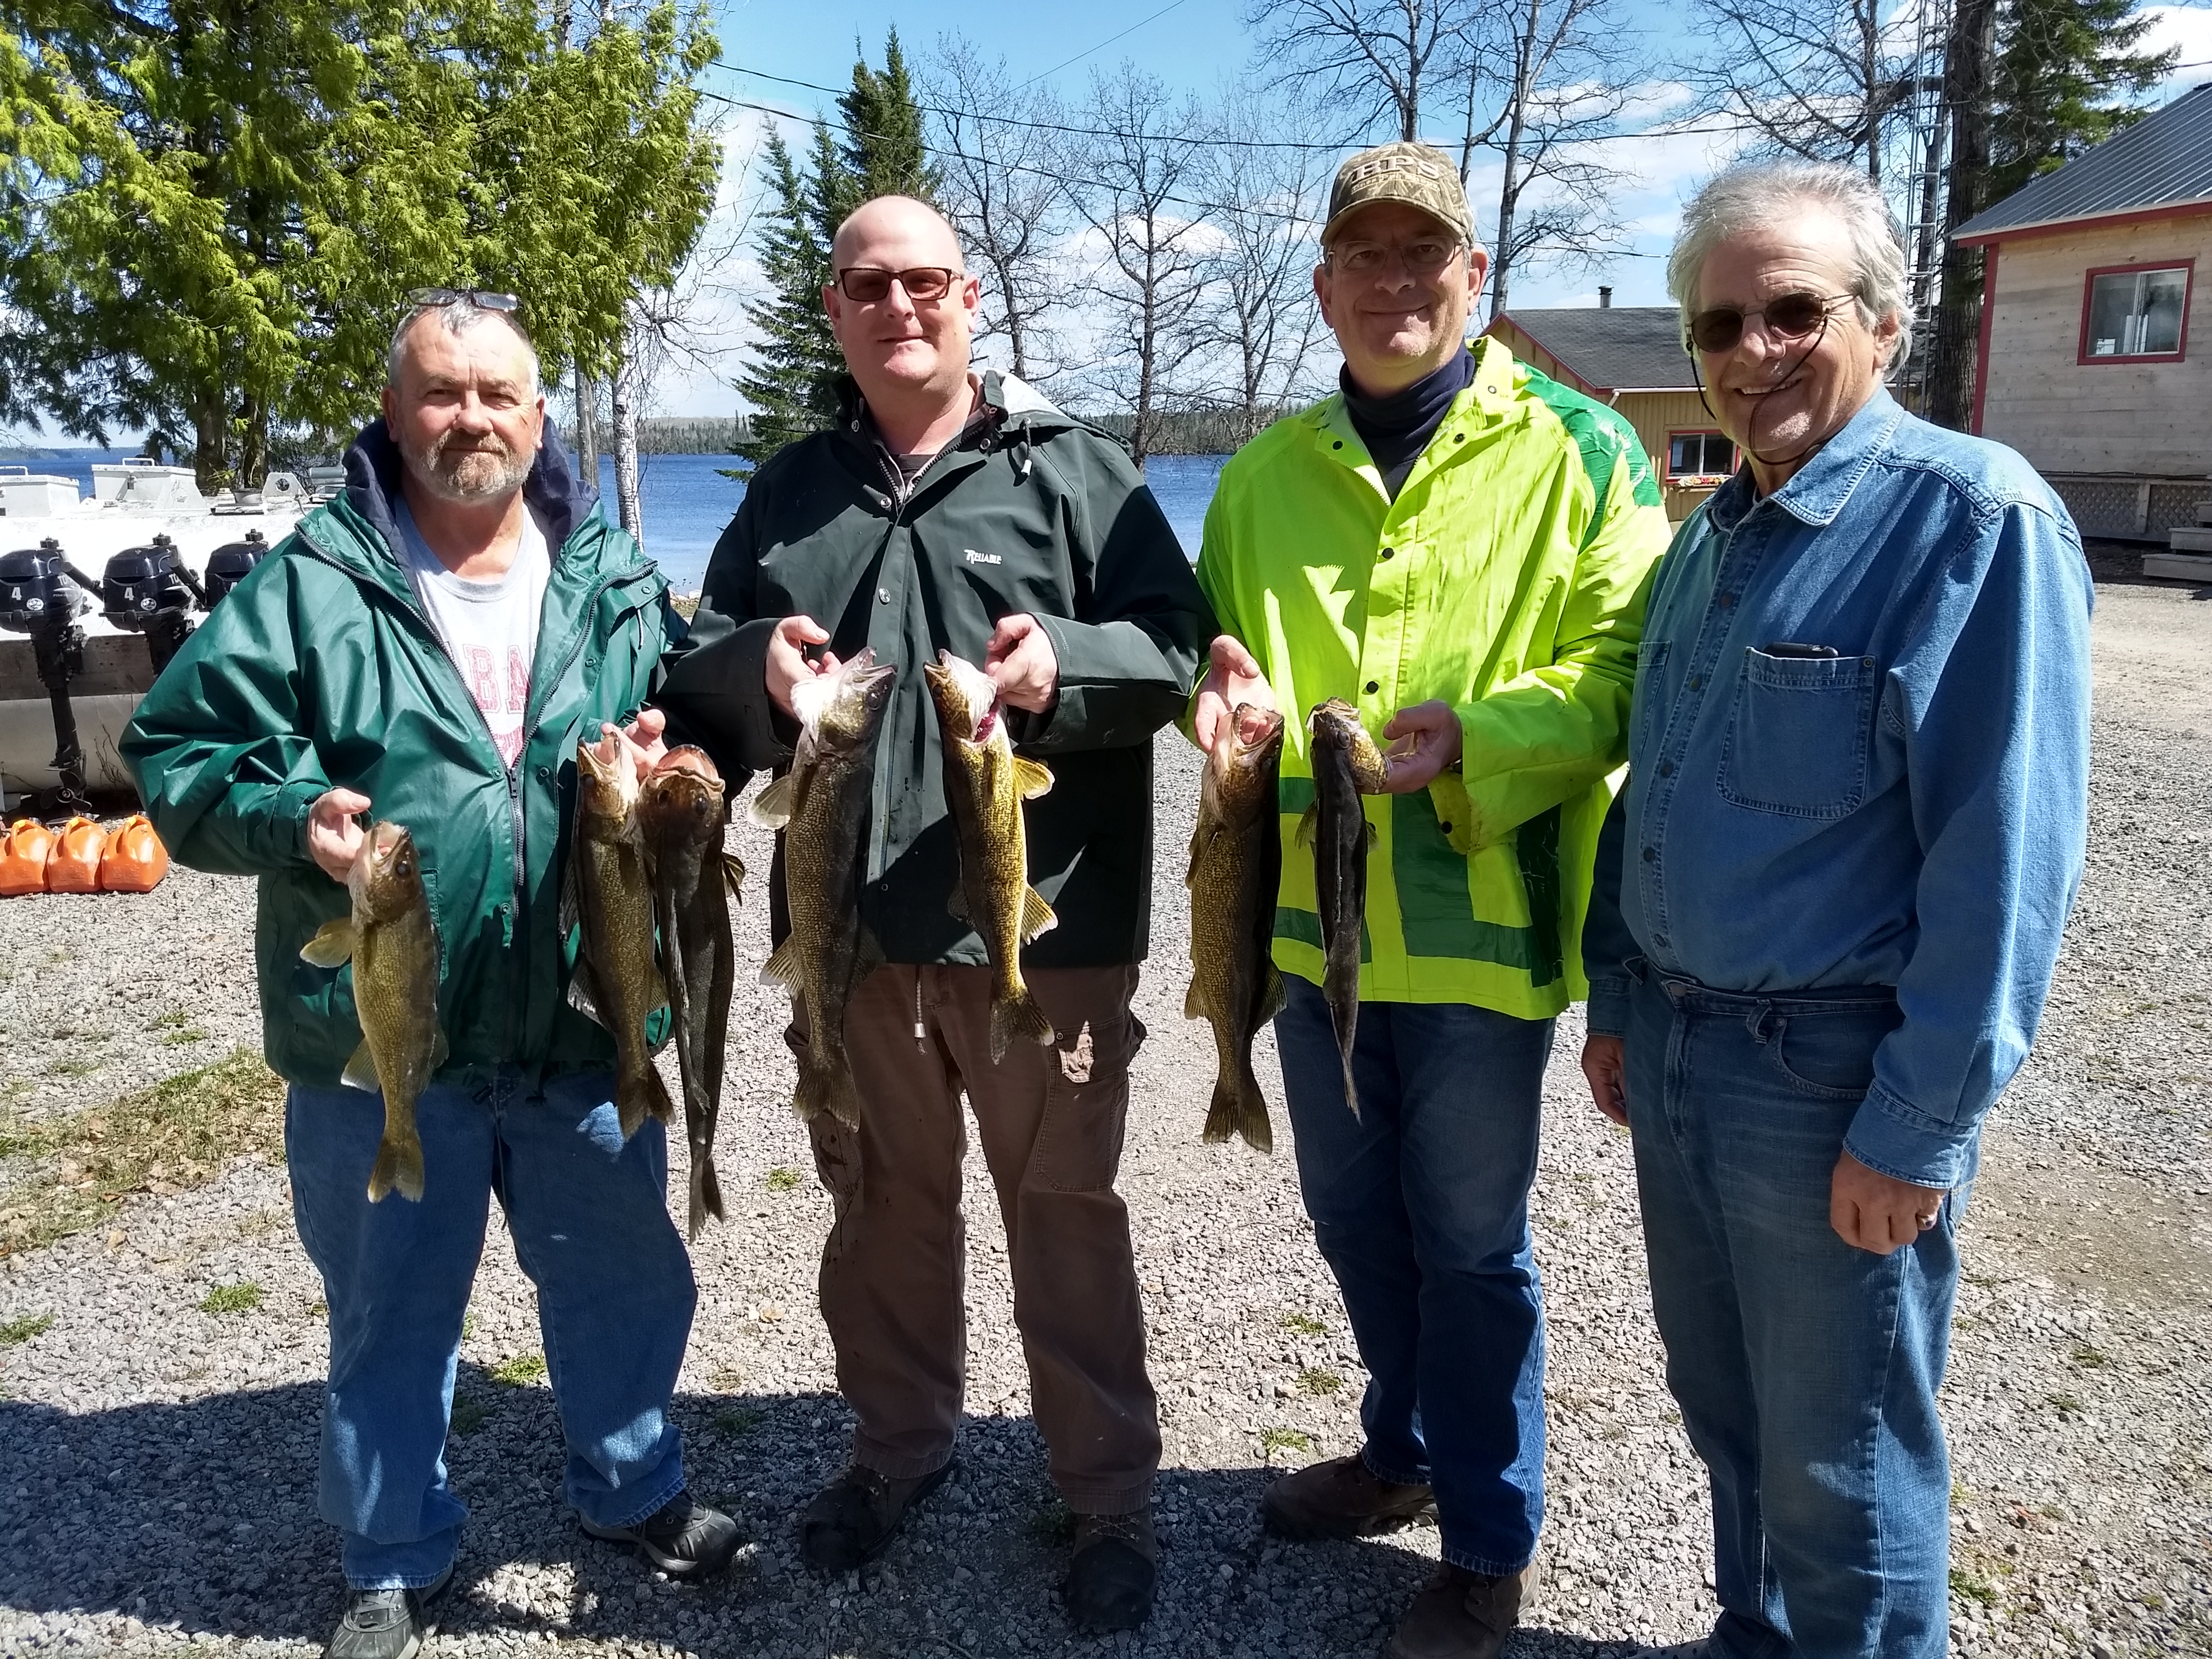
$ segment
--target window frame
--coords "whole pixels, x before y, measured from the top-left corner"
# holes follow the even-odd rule
[[[1727,479],[1741,465],[1741,450],[1725,432],[1717,428],[1670,428],[1667,434],[1667,453],[1662,477],[1668,484],[1682,483],[1689,487],[1699,487],[1698,481],[1714,478]],[[1672,466],[1674,441],[1682,436],[1719,437],[1729,443],[1735,465],[1725,471],[1717,473],[1705,471],[1676,473]]]
[[[2191,303],[2193,298],[2194,255],[2122,264],[2092,267],[2084,271],[2077,349],[2077,365],[2087,366],[2178,363],[2187,362]],[[2091,311],[2097,282],[2100,277],[2178,270],[2185,273],[2179,349],[2172,352],[2094,355],[2090,349]]]

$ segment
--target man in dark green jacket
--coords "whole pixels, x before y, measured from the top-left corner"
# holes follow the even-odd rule
[[[1147,944],[1152,872],[1152,738],[1182,709],[1212,622],[1176,538],[1125,452],[1010,377],[971,373],[968,345],[979,295],[948,224],[921,202],[885,197],[859,209],[838,232],[825,302],[854,383],[836,428],[789,446],[758,471],[710,563],[701,609],[659,700],[674,725],[735,775],[787,764],[793,685],[822,671],[808,647],[848,657],[867,647],[898,670],[878,755],[860,914],[889,958],[856,991],[844,1033],[861,1097],[857,1131],[823,1113],[811,1123],[818,1170],[836,1206],[819,1285],[843,1391],[859,1417],[851,1465],[805,1511],[801,1549],[816,1567],[841,1571],[873,1554],[952,1465],[965,1353],[960,1190],[966,1092],[1000,1200],[1035,1404],[1055,1483],[1078,1522],[1066,1599],[1079,1622],[1127,1628],[1150,1612],[1156,1555],[1149,1507],[1160,1444],[1125,1208],[1115,1192],[1133,1055],[1144,1033],[1128,1007]],[[982,942],[946,908],[959,870],[933,708],[921,671],[944,647],[989,672],[1018,749],[1051,768],[1052,790],[1025,805],[1029,877],[1059,918],[1023,955],[1025,977],[1056,1033],[1051,1047],[1018,1043],[994,1066],[988,1048],[990,977]],[[781,854],[772,882],[775,934],[789,930]]]
[[[520,1264],[537,1285],[546,1360],[568,1449],[565,1494],[592,1535],[629,1541],[671,1574],[719,1571],[739,1541],[732,1522],[686,1496],[678,1433],[666,1417],[696,1301],[689,1261],[666,1210],[664,1133],[653,1121],[624,1141],[612,1101],[611,1041],[564,1000],[573,961],[557,917],[577,742],[635,717],[665,645],[680,633],[659,574],[628,536],[605,524],[544,420],[536,359],[506,297],[429,290],[396,332],[385,412],[346,454],[347,487],[223,599],[143,701],[122,746],[163,841],[188,866],[259,878],[257,950],[266,1058],[288,1083],[287,1154],[299,1232],[326,1286],[331,1362],[322,1431],[320,1512],[343,1532],[342,1565],[353,1592],[327,1652],[336,1659],[407,1659],[421,1643],[424,1606],[450,1579],[465,1510],[448,1488],[443,1459],[455,1364],[492,1194],[500,1196]],[[411,830],[441,950],[435,1000],[450,1057],[416,1108],[425,1167],[422,1198],[367,1196],[384,1116],[380,1095],[340,1082],[359,1042],[351,965],[327,970],[301,960],[301,945],[349,906],[344,882],[370,815]]]

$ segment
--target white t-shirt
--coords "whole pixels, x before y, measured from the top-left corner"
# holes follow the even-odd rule
[[[505,574],[489,580],[465,580],[447,569],[424,540],[404,500],[393,501],[407,576],[427,618],[477,703],[505,764],[512,769],[520,754],[525,737],[524,721],[550,558],[548,539],[533,511],[526,508],[517,555]]]

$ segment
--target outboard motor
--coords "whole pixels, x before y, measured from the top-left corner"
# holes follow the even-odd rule
[[[70,564],[57,540],[47,538],[39,547],[0,554],[0,629],[31,636],[37,674],[49,693],[57,746],[52,765],[59,778],[58,786],[33,798],[34,816],[54,817],[91,811],[86,796],[82,752],[69,689],[70,681],[84,670],[84,635],[75,619],[83,604],[70,585],[97,594],[100,587]]]
[[[151,545],[126,549],[108,559],[100,587],[104,617],[118,629],[145,635],[156,675],[163,670],[191,631],[191,611],[196,601],[204,607],[207,602],[204,592],[179,556],[173,539],[158,533]]]
[[[205,607],[211,611],[240,580],[266,556],[270,550],[262,531],[250,530],[243,541],[218,547],[209,557],[204,578]]]

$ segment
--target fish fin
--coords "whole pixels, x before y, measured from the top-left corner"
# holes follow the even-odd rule
[[[784,829],[791,818],[794,803],[793,773],[787,772],[769,783],[748,804],[747,817],[757,827],[774,830]]]
[[[723,854],[721,861],[723,875],[732,902],[741,906],[743,901],[742,884],[746,873],[745,866],[735,854]]]
[[[442,1029],[437,1027],[434,1030],[429,1060],[429,1069],[433,1075],[450,1060],[450,1048]]]
[[[665,1123],[673,1118],[673,1106],[658,1069],[647,1064],[638,1073],[618,1078],[616,1094],[619,1124],[624,1140],[628,1139],[649,1115]]]
[[[795,993],[799,984],[800,974],[794,935],[787,935],[785,940],[773,951],[762,969],[762,983],[779,986]]]
[[[1035,889],[1024,887],[1019,935],[1021,942],[1025,945],[1056,926],[1057,917],[1049,905]]]
[[[1017,755],[1013,759],[1012,781],[1018,794],[1024,799],[1035,799],[1047,794],[1053,786],[1054,777],[1049,769],[1041,763]]]
[[[1195,974],[1187,991],[1183,1012],[1187,1021],[1208,1018],[1209,1014],[1201,994],[1200,981]]]
[[[1255,1075],[1247,1063],[1237,1078],[1217,1080],[1202,1134],[1204,1142],[1222,1143],[1239,1135],[1257,1152],[1273,1153],[1272,1127],[1266,1101]]]
[[[1318,802],[1307,805],[1301,815],[1295,834],[1295,839],[1297,845],[1307,848],[1314,846],[1318,819]]]
[[[301,950],[301,958],[313,965],[326,969],[336,969],[349,960],[355,949],[356,936],[350,916],[335,919],[325,924]]]
[[[580,900],[578,872],[580,848],[573,847],[564,866],[558,898],[557,927],[560,937],[563,939],[580,924]]]
[[[888,957],[873,931],[864,924],[858,931],[854,983],[855,987],[870,974],[887,963]],[[857,1127],[857,1118],[846,1120]]]
[[[946,911],[956,920],[968,921],[971,920],[971,913],[963,883],[957,879],[946,900]]]
[[[848,1063],[841,1067],[827,1064],[801,1064],[793,1108],[802,1121],[811,1121],[825,1111],[849,1127],[859,1128],[858,1091]]]
[[[1371,849],[1379,838],[1379,832],[1376,826],[1370,821],[1363,820],[1364,842],[1365,848]]]
[[[371,1092],[380,1092],[381,1085],[368,1043],[365,1037],[353,1053],[343,1068],[342,1082],[347,1086]]]
[[[1266,984],[1261,995],[1261,1006],[1258,1017],[1259,1023],[1264,1024],[1273,1020],[1286,1006],[1286,990],[1280,973],[1270,961],[1267,966]]]
[[[567,1000],[573,1009],[605,1028],[606,1021],[600,1011],[600,995],[594,972],[587,957],[579,955],[567,993]]]
[[[395,1190],[411,1202],[420,1202],[424,1193],[425,1172],[420,1138],[410,1131],[403,1137],[388,1125],[380,1145],[368,1187],[368,1196],[372,1202],[378,1202]]]
[[[1052,1044],[1055,1035],[1052,1023],[1036,1002],[1033,995],[1024,986],[1017,995],[993,997],[988,1041],[993,1063],[998,1065],[1016,1042],[1029,1042],[1042,1046]]]
[[[695,1243],[708,1215],[718,1220],[726,1218],[718,1177],[710,1151],[695,1157],[690,1175],[688,1220],[689,1237]]]

